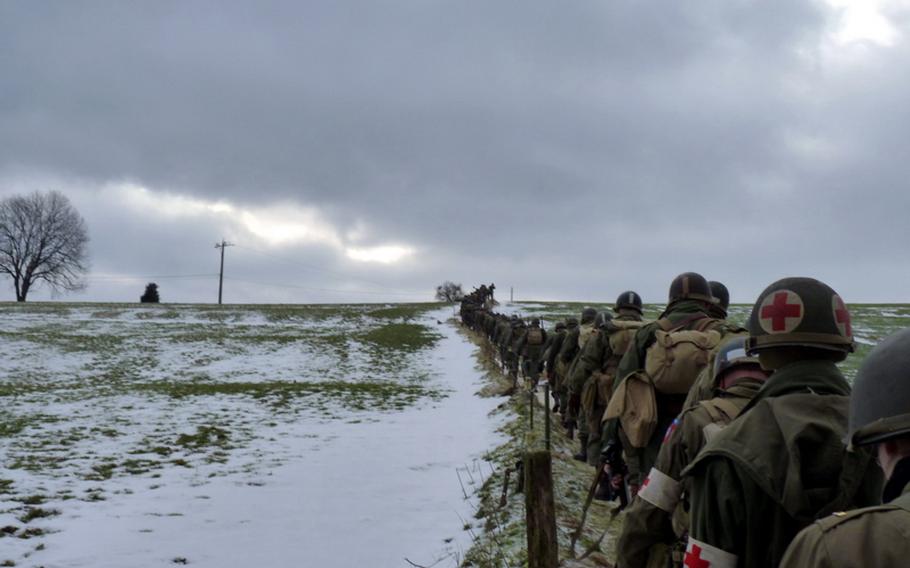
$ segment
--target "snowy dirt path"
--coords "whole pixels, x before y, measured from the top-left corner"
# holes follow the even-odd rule
[[[243,566],[385,567],[408,566],[405,558],[422,565],[454,566],[472,542],[463,521],[472,522],[475,503],[464,499],[457,468],[469,493],[481,483],[480,475],[489,476],[489,467],[479,461],[483,452],[502,442],[490,413],[500,400],[476,397],[483,377],[474,357],[475,346],[463,338],[451,323],[436,324],[451,317],[450,309],[428,312],[422,319],[443,337],[425,355],[432,363],[434,382],[448,393],[442,400],[424,402],[397,412],[356,413],[341,419],[301,416],[298,422],[276,426],[269,442],[262,441],[255,451],[266,465],[277,455],[276,466],[253,468],[244,473],[208,479],[203,472],[180,468],[165,470],[157,480],[111,479],[106,503],[74,502],[53,524],[58,531],[44,537],[45,549],[33,557],[34,563],[48,568],[80,566],[102,567],[187,565],[219,567]],[[127,491],[117,492],[118,483]]]

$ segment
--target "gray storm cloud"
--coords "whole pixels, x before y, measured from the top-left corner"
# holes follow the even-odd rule
[[[694,3],[584,2],[328,2],[2,3],[0,12],[0,195],[52,187],[70,195],[91,226],[93,281],[81,299],[134,300],[146,279],[159,278],[165,301],[210,301],[218,258],[212,244],[224,237],[239,244],[228,252],[231,302],[426,299],[442,279],[515,285],[520,297],[610,300],[622,289],[636,288],[650,301],[662,301],[668,281],[680,271],[696,270],[728,284],[736,301],[749,301],[771,280],[790,273],[823,278],[850,300],[908,300],[908,193],[904,187],[910,93],[905,5],[883,2],[878,13],[894,33],[845,41],[838,37],[846,12],[841,4],[817,1]]]

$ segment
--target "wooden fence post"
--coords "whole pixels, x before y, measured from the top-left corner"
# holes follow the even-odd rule
[[[551,461],[550,452],[545,450],[528,451],[524,457],[526,516],[528,547],[528,568],[556,568],[558,564],[558,549]]]

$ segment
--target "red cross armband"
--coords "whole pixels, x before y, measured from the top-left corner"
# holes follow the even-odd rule
[[[683,563],[684,568],[736,568],[738,559],[738,556],[694,539],[690,537],[688,543]]]
[[[675,509],[681,497],[682,489],[680,482],[667,475],[653,467],[644,481],[638,494],[639,497],[658,508],[668,513],[672,513]]]

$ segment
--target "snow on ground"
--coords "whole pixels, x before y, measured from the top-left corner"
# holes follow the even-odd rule
[[[206,310],[190,307],[116,308],[77,307],[34,311],[5,309],[0,348],[0,390],[5,416],[0,416],[0,536],[0,558],[24,566],[159,566],[187,564],[202,566],[408,566],[405,558],[422,565],[453,566],[472,542],[463,526],[473,516],[475,503],[464,498],[490,473],[480,456],[501,441],[490,413],[498,401],[475,396],[481,381],[470,344],[446,321],[452,311],[379,314],[374,307],[346,307],[343,313],[275,313],[263,308]]]

